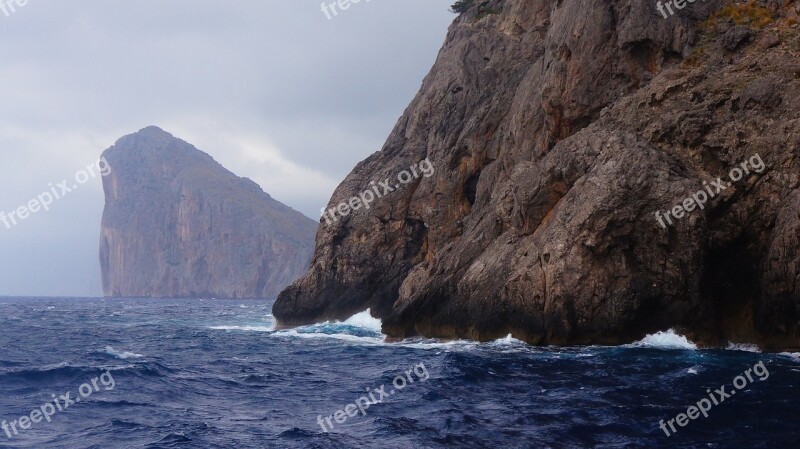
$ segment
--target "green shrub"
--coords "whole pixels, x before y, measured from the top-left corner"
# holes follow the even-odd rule
[[[463,13],[467,11],[474,4],[475,0],[459,0],[451,6],[451,11],[454,13]]]

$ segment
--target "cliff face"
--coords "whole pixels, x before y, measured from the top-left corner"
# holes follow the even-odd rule
[[[635,0],[498,0],[478,3],[454,22],[432,71],[382,149],[358,165],[334,193],[330,207],[359,194],[372,182],[389,178],[427,156],[437,171],[334,223],[322,225],[310,271],[280,295],[272,313],[286,326],[348,316],[369,307],[384,320],[384,332],[393,337],[422,336],[487,340],[509,334],[535,344],[615,344],[633,341],[647,333],[675,326],[702,343],[755,342],[769,348],[800,348],[800,101],[800,42],[796,23],[798,2],[766,1],[744,5],[723,1],[694,2],[665,19],[653,3]],[[672,209],[708,186],[708,201],[683,213]],[[750,162],[747,173],[728,186],[730,170]],[[723,190],[711,186],[721,177]]]
[[[309,267],[317,223],[273,199],[251,180],[238,177],[221,166],[208,155],[156,127],[149,127],[119,140],[103,154],[112,171],[103,179],[106,201],[101,230],[100,255],[104,293],[108,296],[160,297],[274,298],[279,291],[296,279]]]

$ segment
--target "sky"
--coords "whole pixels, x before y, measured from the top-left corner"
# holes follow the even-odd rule
[[[0,210],[7,215],[48,191],[58,200],[9,226],[0,221],[0,296],[101,296],[98,241],[104,200],[99,170],[87,170],[118,138],[154,124],[201,149],[237,175],[251,178],[275,198],[316,220],[336,187],[359,161],[379,150],[433,64],[454,16],[448,9],[453,0],[363,0],[342,11],[323,13],[320,0],[137,0],[0,0],[0,29]]]

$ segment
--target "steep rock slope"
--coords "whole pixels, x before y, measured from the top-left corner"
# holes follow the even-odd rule
[[[155,127],[150,127],[120,139],[103,154],[112,171],[103,181],[106,201],[101,230],[100,257],[104,292],[108,296],[157,297],[274,298],[279,291],[296,279],[309,267],[317,223],[273,199],[251,180],[234,175],[197,148]]]
[[[333,195],[331,207],[426,157],[435,163],[436,174],[321,229],[311,271],[281,294],[273,312],[284,326],[347,316],[368,307],[384,321],[384,331],[393,338],[417,335],[488,340],[510,333],[533,344],[625,343],[674,325],[705,344],[725,344],[727,340],[755,342],[770,348],[800,348],[800,263],[798,259],[800,144],[797,2],[695,2],[665,20],[652,3],[629,0],[501,0],[479,2],[455,21],[431,73],[381,151],[358,165]],[[696,210],[662,228],[654,213],[669,210],[757,154],[764,163]]]

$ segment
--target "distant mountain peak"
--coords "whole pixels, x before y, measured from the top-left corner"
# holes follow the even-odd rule
[[[311,255],[317,223],[271,197],[253,181],[236,175],[190,144],[155,126],[150,126],[120,139],[103,154],[112,171],[103,179],[106,201],[102,224],[100,257],[104,290],[107,296],[254,298],[271,298],[306,270]]]

